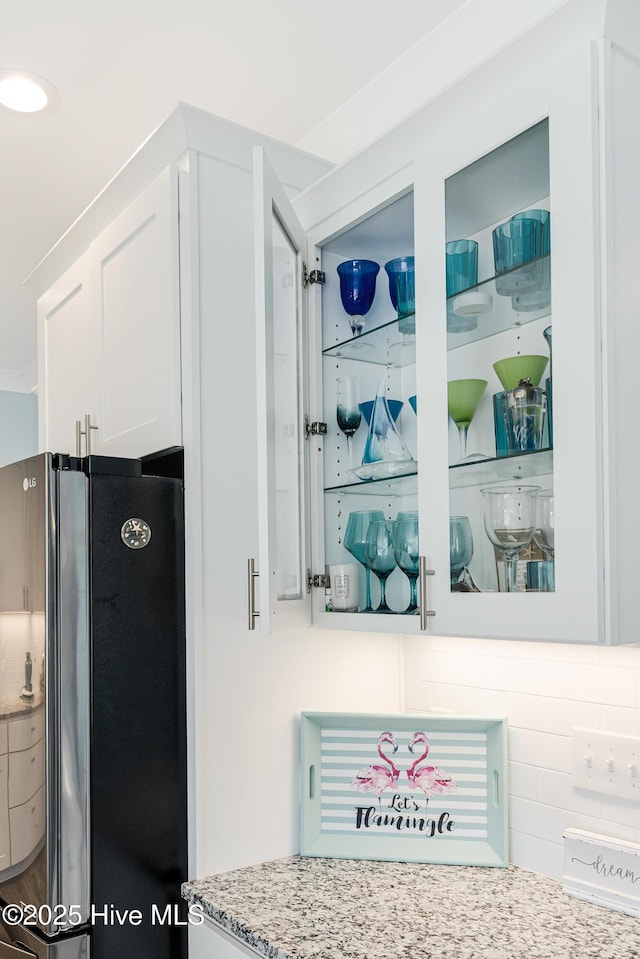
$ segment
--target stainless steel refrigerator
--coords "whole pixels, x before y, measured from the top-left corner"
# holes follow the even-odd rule
[[[180,449],[139,460],[91,456],[82,459],[46,453],[0,469],[0,959],[36,956],[45,959],[183,959],[187,954],[185,913],[180,898],[180,885],[187,877],[184,562],[184,514]]]

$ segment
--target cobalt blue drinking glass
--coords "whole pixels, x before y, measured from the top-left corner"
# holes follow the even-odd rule
[[[365,316],[371,308],[375,294],[376,284],[376,278],[379,271],[379,264],[374,261],[366,260],[347,260],[338,265],[337,270],[339,275],[341,300],[344,308],[350,318],[350,323],[353,335],[359,335],[364,327],[364,322],[361,318]]]

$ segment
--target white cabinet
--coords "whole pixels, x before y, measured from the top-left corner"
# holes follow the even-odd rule
[[[44,787],[41,787],[26,803],[9,809],[9,816],[11,843],[11,866],[15,866],[29,857],[43,840],[45,827],[44,816]]]
[[[180,334],[177,199],[177,171],[168,167],[106,226],[73,265],[38,300],[40,448],[75,454],[90,451],[105,455],[138,456],[181,443],[180,394]],[[83,432],[78,449],[77,422]]]
[[[19,864],[34,853],[44,837],[44,708],[36,708],[26,716],[0,724],[0,872]]]
[[[263,521],[261,559],[270,585],[283,581],[282,558],[312,572],[319,586],[332,564],[361,562],[368,549],[374,611],[381,600],[377,580],[385,581],[390,612],[327,612],[323,588],[311,588],[312,623],[335,628],[592,643],[637,642],[630,609],[632,586],[624,597],[609,571],[634,568],[623,542],[637,535],[613,536],[608,521],[635,514],[630,482],[638,469],[630,412],[620,395],[618,371],[637,351],[633,321],[618,322],[611,305],[629,286],[629,272],[620,269],[612,252],[631,240],[633,216],[624,200],[634,193],[629,172],[638,146],[621,121],[640,85],[639,63],[602,41],[598,47],[586,40],[535,71],[524,58],[504,84],[474,100],[472,79],[451,114],[441,104],[428,107],[293,201],[298,223],[288,227],[289,239],[307,231],[306,263],[325,272],[325,283],[299,290],[309,309],[308,376],[300,357],[300,409],[308,393],[308,421],[326,424],[326,435],[313,435],[298,459],[305,467],[287,504],[264,442],[262,482],[272,484],[264,500],[273,528]],[[495,444],[503,390],[492,364],[509,356],[548,355],[553,336],[553,378],[547,365],[537,395],[553,409],[536,444],[506,451]],[[410,582],[418,576],[418,557],[401,572],[378,544],[350,552],[344,545],[350,515],[365,511],[391,523],[402,513],[419,515],[421,616],[411,606]],[[551,211],[551,249],[525,255],[521,272],[500,273],[491,244],[494,229],[519,214],[533,222],[531,211]],[[375,296],[360,336],[353,336],[341,298],[336,265],[347,260],[371,260],[380,265]],[[273,349],[278,278],[272,237],[267,236],[263,283],[263,363],[273,366],[258,408],[277,412],[277,365],[283,353]],[[347,377],[358,379],[361,401],[384,397],[385,426],[367,428],[365,411],[353,440],[353,462],[336,416],[338,384]],[[480,454],[463,463],[448,398],[451,381],[482,380],[486,385],[469,430],[470,448]],[[458,238],[477,242],[479,275],[447,300],[445,244]],[[415,256],[415,311],[398,316],[391,303],[384,266],[391,258]],[[522,518],[525,488],[534,486],[533,501],[553,495],[555,552],[545,549],[541,513]],[[454,518],[468,519],[474,549],[464,562],[464,580],[451,557]],[[486,518],[485,493],[505,488],[518,505],[516,521],[509,519],[502,502],[499,521]],[[283,527],[296,532],[296,549],[279,553],[272,536]],[[284,434],[285,416],[267,418],[271,455]],[[279,619],[273,600],[260,625],[268,632]],[[296,510],[306,490],[310,537]],[[291,306],[290,342],[303,345],[294,328],[298,312]],[[280,607],[295,601],[281,589],[277,597]],[[537,589],[535,576],[545,574],[550,588]],[[366,461],[376,444],[386,451]],[[630,461],[619,475],[616,457]],[[514,581],[505,589],[512,557]],[[618,446],[607,438],[614,428]]]
[[[76,453],[76,422],[88,415],[97,423],[101,400],[99,381],[99,350],[93,313],[91,256],[87,251],[38,301],[39,429],[40,449]]]

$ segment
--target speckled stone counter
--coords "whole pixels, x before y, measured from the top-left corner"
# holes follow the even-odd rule
[[[20,718],[25,714],[39,707],[42,702],[42,697],[38,694],[34,700],[30,701],[21,700],[18,696],[14,699],[0,699],[0,722],[12,718]]]
[[[267,959],[640,959],[640,921],[564,895],[558,882],[518,868],[461,867],[290,857],[183,884],[183,896],[191,903],[199,903],[212,922]]]

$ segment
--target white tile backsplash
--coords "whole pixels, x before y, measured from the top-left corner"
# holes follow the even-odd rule
[[[562,831],[570,825],[618,838],[640,841],[640,805],[573,788],[571,753],[572,729],[577,726],[624,734],[640,734],[640,647],[608,648],[483,640],[406,637],[404,653],[404,694],[406,711],[507,715],[509,724],[510,858],[514,864],[560,879],[563,871]]]

